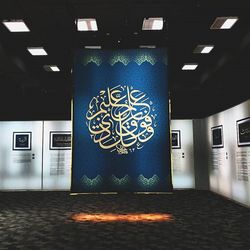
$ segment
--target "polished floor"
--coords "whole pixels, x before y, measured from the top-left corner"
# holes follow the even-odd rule
[[[68,192],[0,192],[0,249],[61,249],[138,249],[142,250],[173,249],[250,249],[250,209],[241,206],[208,191],[174,191],[174,194],[160,195],[134,195],[130,194],[110,195],[84,195],[70,196]],[[137,215],[154,214],[167,215],[170,220],[160,221],[139,221],[114,220],[110,221],[94,220],[77,221],[72,219],[78,214],[91,216],[112,214],[112,219],[119,215],[123,220],[125,215]]]

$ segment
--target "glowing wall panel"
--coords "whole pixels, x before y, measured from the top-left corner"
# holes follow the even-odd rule
[[[178,132],[180,137],[179,140],[180,140],[179,147],[173,147],[171,153],[172,158],[173,184],[173,188],[195,188],[194,169],[193,134],[193,120],[171,120],[171,130]]]
[[[250,206],[250,146],[248,145],[241,146],[237,138],[238,130],[237,121],[250,117],[250,100],[225,111],[206,118],[205,122],[208,124],[206,138],[209,142],[209,146],[208,150],[209,154],[209,169],[210,189],[213,191],[242,203]],[[212,127],[213,128],[218,126],[222,127],[222,133],[223,147],[213,147]],[[239,132],[247,139],[250,132],[249,125],[245,119],[245,126]]]
[[[44,121],[43,146],[43,190],[69,190],[71,182],[71,121]]]
[[[73,154],[72,191],[77,192],[120,191],[167,191],[172,189],[170,166],[169,131],[168,100],[167,61],[166,51],[162,49],[142,49],[138,50],[95,51],[91,50],[79,51],[76,56],[74,70],[75,82],[73,128]]]
[[[34,121],[30,122],[1,122],[0,125],[1,142],[0,145],[0,189],[4,190],[36,189],[41,190],[42,170],[42,125],[43,125],[41,121]]]

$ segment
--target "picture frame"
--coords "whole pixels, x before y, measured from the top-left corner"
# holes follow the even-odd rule
[[[224,140],[223,129],[223,125],[218,125],[220,126],[215,126],[211,128],[212,142],[212,148],[224,148]]]
[[[12,149],[16,151],[30,151],[32,148],[32,139],[31,141],[32,136],[32,132],[13,132],[13,147]]]
[[[250,117],[249,117],[239,120],[236,121],[237,137],[237,145],[240,147],[246,146],[250,146]]]
[[[71,148],[71,141],[72,143],[71,132],[69,131],[50,131],[50,150],[70,150]]]
[[[179,130],[173,130],[171,131],[172,145],[172,149],[181,149],[181,131]]]

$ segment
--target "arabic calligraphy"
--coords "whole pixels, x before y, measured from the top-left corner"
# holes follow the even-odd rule
[[[244,128],[246,129],[242,128],[240,132],[241,135],[249,134],[250,132],[250,128]]]
[[[122,155],[132,153],[136,150],[143,148],[144,144],[154,136],[157,125],[156,119],[157,115],[153,103],[146,94],[139,90],[134,89],[133,86],[119,85],[112,88],[108,88],[105,90],[101,90],[97,96],[92,98],[89,104],[88,110],[86,114],[86,124],[90,133],[91,139],[103,149]]]
[[[18,142],[23,143],[27,142],[28,138],[25,136],[26,137],[22,136],[24,137],[19,137],[17,138]]]
[[[54,141],[58,142],[62,142],[67,143],[71,142],[71,137],[69,136],[62,136],[60,137],[55,137]]]

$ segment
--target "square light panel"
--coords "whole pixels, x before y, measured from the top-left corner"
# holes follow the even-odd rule
[[[146,48],[151,49],[156,48],[156,46],[154,45],[140,45],[139,48],[143,48],[141,49],[145,48],[148,49]]]
[[[95,45],[88,46],[90,45],[86,46],[83,47],[86,49],[101,49],[101,46]]]
[[[10,32],[30,32],[29,28],[27,26],[24,22],[23,20],[12,20],[10,21],[4,21],[2,22]]]
[[[59,72],[60,70],[57,65],[44,65],[44,69],[49,72]]]
[[[92,18],[80,18],[76,20],[77,28],[78,31],[98,31],[98,29],[96,19]]]
[[[27,49],[30,53],[31,55],[36,56],[46,56],[47,54],[47,53],[44,49],[43,47],[28,47]]]
[[[236,22],[238,21],[238,17],[217,17],[211,26],[210,29],[231,29]]]
[[[142,30],[162,30],[163,28],[163,18],[161,17],[153,17],[149,18],[144,18],[143,23]]]
[[[214,47],[214,45],[198,45],[194,50],[193,52],[196,53],[207,54],[211,52]]]
[[[190,63],[188,64],[184,64],[184,67],[183,65],[182,70],[195,70],[198,66],[198,64],[194,63]]]

